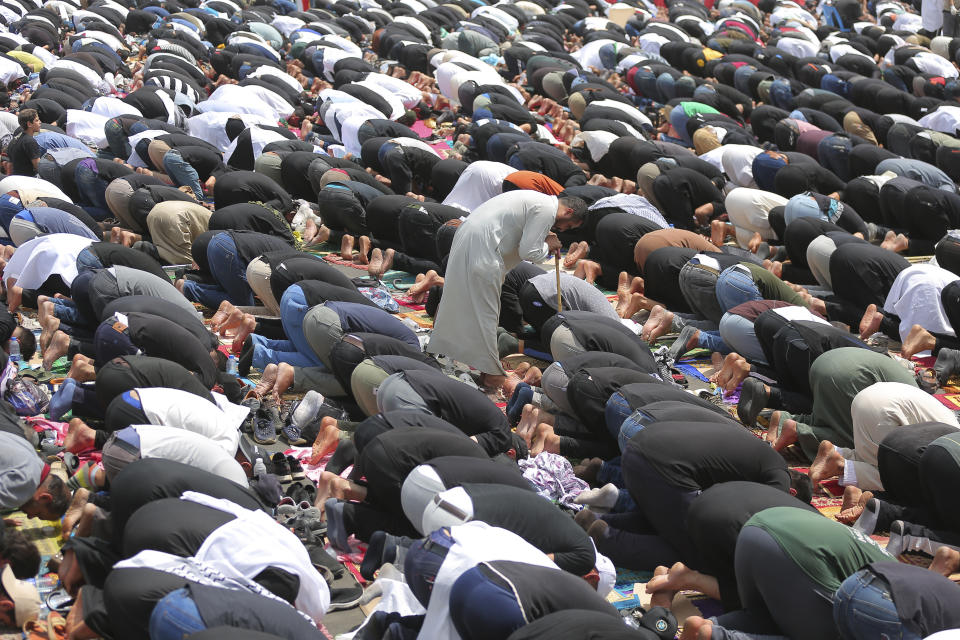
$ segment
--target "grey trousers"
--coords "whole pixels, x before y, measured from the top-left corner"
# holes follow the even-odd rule
[[[339,314],[323,305],[318,305],[309,309],[304,317],[302,326],[305,339],[319,359],[328,369],[332,370],[330,355],[332,348],[341,342],[344,334],[340,321]]]

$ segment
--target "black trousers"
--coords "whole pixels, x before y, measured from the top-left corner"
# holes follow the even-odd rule
[[[898,274],[911,265],[906,259],[881,247],[863,243],[849,243],[838,247],[830,258],[830,272],[835,295],[827,304],[830,319],[837,319],[855,327],[858,324],[865,308],[871,304],[882,306],[889,291]]]

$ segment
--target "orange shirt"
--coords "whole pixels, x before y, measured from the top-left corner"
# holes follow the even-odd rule
[[[518,171],[507,176],[503,181],[512,183],[516,188],[537,191],[549,195],[558,196],[564,189],[564,187],[550,178],[539,173],[530,171]]]

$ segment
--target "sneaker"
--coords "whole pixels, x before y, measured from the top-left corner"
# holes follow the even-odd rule
[[[358,583],[352,586],[341,588],[330,588],[330,606],[328,611],[332,611],[348,609],[358,606],[363,595],[363,589]]]
[[[262,410],[257,412],[253,427],[253,439],[259,444],[266,445],[273,444],[277,441],[275,428],[270,418]]]
[[[688,352],[687,345],[693,337],[699,330],[695,327],[687,325],[683,327],[678,337],[671,346],[668,351],[668,356],[675,362]]]
[[[325,503],[325,510],[327,526],[327,537],[333,547],[340,552],[350,552],[350,546],[348,541],[349,535],[345,529],[344,516],[343,514],[345,503],[340,501],[335,498],[330,498]]]
[[[271,461],[273,465],[273,472],[279,479],[281,483],[292,482],[291,470],[286,456],[282,452],[278,452],[271,456]]]
[[[322,566],[328,569],[336,579],[343,576],[346,570],[343,564],[327,552],[323,545],[309,545],[307,549],[311,562],[315,566]]]
[[[282,437],[287,441],[290,446],[304,446],[307,442],[301,435],[301,429],[292,422],[285,425],[281,428]]]
[[[253,427],[256,416],[261,406],[260,400],[255,397],[250,397],[243,400],[240,404],[249,409],[249,412],[242,422],[240,427],[241,431],[248,434],[253,432]]]
[[[763,383],[758,378],[748,377],[743,383],[737,408],[737,415],[743,425],[749,428],[754,427],[758,416],[765,407],[769,399],[769,395]]]
[[[298,459],[292,456],[287,456],[287,460],[291,473],[292,480],[303,480],[305,477],[305,473],[302,466],[299,462]]]
[[[261,402],[260,413],[268,417],[273,428],[275,434],[281,432],[283,426],[283,422],[280,416],[280,410],[275,399],[271,396],[270,396]]]
[[[299,402],[294,409],[290,410],[289,421],[293,424],[302,427],[313,420],[324,403],[324,396],[314,390],[310,390]]]

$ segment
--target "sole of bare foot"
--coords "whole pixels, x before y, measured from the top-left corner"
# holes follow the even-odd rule
[[[573,243],[569,249],[563,260],[563,266],[568,269],[574,267],[580,259],[584,258],[587,254],[589,246],[585,241],[580,243]]]
[[[236,335],[231,346],[233,353],[240,353],[244,343],[249,336],[255,331],[257,322],[255,317],[248,314],[244,314],[244,318],[239,327]]]
[[[711,222],[711,243],[719,247],[724,244],[726,237],[726,224],[721,220],[715,220]]]
[[[367,267],[367,272],[370,277],[379,279],[382,275],[381,268],[383,261],[383,252],[378,248],[372,250]]]
[[[629,274],[624,271],[618,275],[617,298],[616,311],[620,317],[625,317],[622,312],[623,308],[629,304],[630,298],[630,288],[631,282]]]
[[[341,242],[340,257],[344,260],[352,260],[353,256],[354,238],[348,235],[344,235]]]
[[[48,346],[43,355],[42,363],[45,370],[50,370],[54,362],[62,356],[66,355],[68,351],[70,342],[70,336],[62,331],[57,331],[52,337]]]
[[[69,422],[64,441],[64,449],[75,454],[80,453],[89,449],[93,448],[95,439],[95,431],[78,418],[74,418]]]
[[[669,582],[668,576],[670,569],[664,566],[659,566],[655,568],[653,577],[645,586],[646,593],[652,594],[650,602],[651,607],[661,606],[669,609],[677,592],[674,590],[669,590],[667,586]]]
[[[840,513],[835,516],[838,521],[844,524],[853,525],[861,516],[867,504],[874,496],[872,492],[868,491],[862,491],[857,487],[849,486],[845,488],[843,502]]]
[[[360,264],[365,265],[369,263],[369,256],[371,248],[371,242],[369,236],[360,236],[359,241],[359,251],[358,255],[354,256],[354,260]]]
[[[642,339],[652,344],[659,338],[669,332],[673,323],[674,314],[659,304],[653,307],[647,320],[644,324],[641,333]]]
[[[230,312],[219,324],[212,325],[212,328],[218,332],[222,336],[226,335],[227,332],[240,326],[244,320],[244,314],[241,309],[234,307],[233,306]]]
[[[278,376],[278,372],[279,368],[277,364],[271,363],[264,368],[261,379],[255,387],[253,393],[260,397],[273,390]]]
[[[556,448],[551,446],[560,439],[556,435],[553,427],[544,423],[540,423],[535,429],[529,445],[529,451],[530,457],[534,457],[544,451],[550,451],[551,448]]]
[[[516,428],[516,433],[530,446],[533,432],[538,424],[539,415],[539,411],[533,404],[528,404],[523,407],[522,411],[521,418]]]
[[[865,339],[872,335],[878,331],[884,316],[878,311],[877,304],[869,304],[859,324],[860,339]]]
[[[767,432],[767,441],[773,443],[774,450],[781,451],[791,445],[798,441],[797,425],[796,421],[791,418],[786,418],[786,412],[775,412],[770,421],[770,426]]]
[[[578,263],[578,267],[583,267],[583,279],[588,283],[593,284],[600,275],[602,275],[602,268],[598,263],[586,260],[584,260]]]
[[[902,344],[901,353],[902,357],[909,359],[918,353],[934,349],[936,345],[936,338],[920,325],[914,324]]]
[[[751,366],[743,357],[733,351],[724,358],[722,367],[711,380],[727,391],[733,391],[747,378],[751,370]]]
[[[427,293],[430,288],[438,284],[442,284],[443,279],[435,270],[429,270],[422,279],[418,281],[408,290],[408,294],[412,296],[416,296]]]
[[[61,322],[58,318],[51,316],[41,323],[43,328],[38,342],[40,347],[41,352],[46,350],[52,338],[58,330]]]
[[[845,460],[834,445],[829,441],[825,440],[820,443],[816,457],[810,466],[808,474],[812,483],[815,485],[819,483],[842,474],[845,464]]]
[[[631,318],[640,311],[649,308],[651,305],[651,301],[642,294],[638,293],[632,293],[630,297],[629,301],[619,312],[622,318],[627,319]]]
[[[340,431],[334,418],[328,416],[322,419],[319,432],[312,446],[312,450],[310,460],[310,464],[316,464],[328,453],[335,449],[339,441],[339,435]]]
[[[228,318],[235,307],[228,300],[224,300],[211,318],[211,326],[216,327]]]
[[[934,558],[929,567],[930,570],[945,576],[949,577],[960,570],[960,553],[955,549],[944,546],[938,549],[935,553]]]
[[[45,296],[40,296],[37,301],[38,317],[38,321],[42,324],[50,317],[54,314],[55,305],[49,297]]]
[[[684,621],[683,630],[680,636],[680,640],[710,640],[712,636],[713,622],[699,616],[691,616]]]

